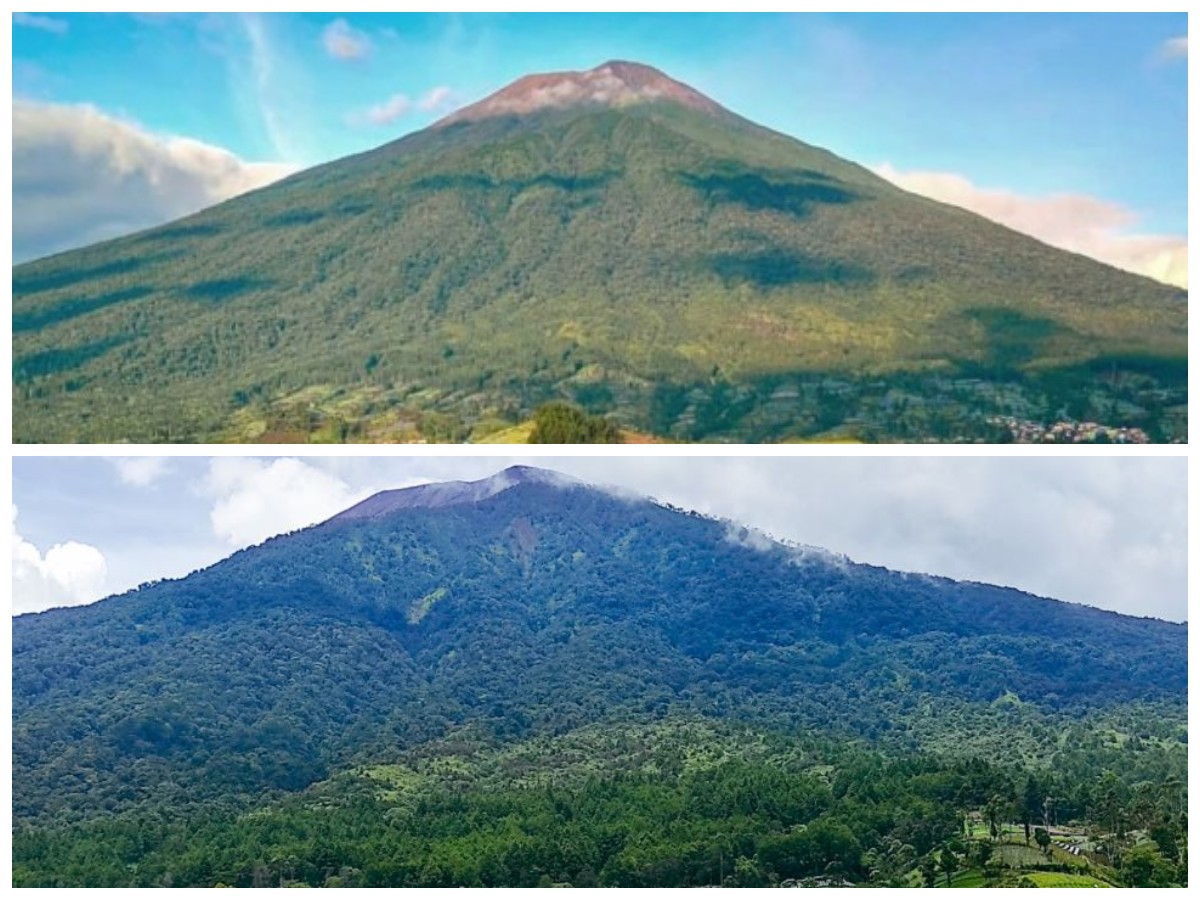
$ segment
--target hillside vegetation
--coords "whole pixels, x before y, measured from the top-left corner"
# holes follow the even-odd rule
[[[14,618],[12,656],[14,884],[535,884],[754,884],[813,878],[879,883],[920,883],[930,858],[994,882],[1037,873],[1079,874],[1080,860],[1025,844],[991,870],[976,845],[1007,840],[965,830],[967,816],[1074,825],[1089,838],[1086,874],[1115,883],[1173,883],[1186,876],[1187,628],[1029,596],[1018,591],[872,568],[820,550],[776,544],[745,528],[517,467],[482,482],[433,485],[376,495],[324,524],[271,540],[185,578],[151,584],[95,604]]]
[[[365,154],[321,166],[191,217],[133,236],[16,267],[13,272],[14,438],[19,441],[246,441],[280,436],[322,440],[464,440],[481,421],[520,422],[547,400],[566,399],[629,427],[683,440],[773,440],[813,436],[842,425],[867,440],[993,439],[995,414],[1048,422],[1065,415],[1151,429],[1158,440],[1184,434],[1186,397],[1186,293],[1041,244],[968,213],[902,192],[863,168],[730,115],[712,115],[668,102],[611,109],[588,107],[462,122],[428,129]]]
[[[76,826],[18,830],[14,843],[14,885],[317,887],[595,886],[632,887],[821,885],[1088,886],[1186,884],[1186,832],[1177,815],[1177,787],[1152,784],[1134,794],[1085,759],[1085,769],[1039,782],[1025,773],[979,761],[951,761],[926,755],[890,756],[860,747],[686,719],[649,723],[626,721],[508,745],[468,728],[411,750],[389,764],[355,765],[297,794],[245,812],[214,804],[181,819],[148,812],[123,814]],[[1101,821],[1114,810],[1130,839],[1109,838],[1105,853],[1079,857],[1053,845],[1046,852],[1020,838],[1020,821],[1042,821],[1024,798],[1054,796],[1054,816]],[[978,833],[969,817],[985,809],[1015,819],[1000,836]],[[1183,753],[1173,759],[1183,771]]]

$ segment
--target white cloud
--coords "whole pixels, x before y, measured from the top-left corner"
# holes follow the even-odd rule
[[[369,490],[354,490],[340,478],[293,458],[279,458],[268,462],[262,459],[229,457],[211,460],[202,491],[213,503],[210,516],[214,534],[232,546],[243,546],[260,542],[268,537],[318,523],[349,507],[369,494]]]
[[[899,171],[888,163],[874,168],[877,173],[903,189],[969,210],[1056,247],[1085,255],[1122,269],[1186,288],[1188,281],[1187,238],[1178,236],[1129,233],[1139,220],[1137,214],[1117,204],[1085,195],[1059,194],[1032,198],[1008,190],[979,187],[959,174],[931,171]]]
[[[382,126],[391,124],[415,112],[432,113],[442,113],[450,111],[462,102],[458,93],[448,86],[440,85],[429,90],[415,101],[403,93],[395,94],[383,102],[363,110],[351,112],[346,118],[347,123],[355,126],[368,125]]]
[[[414,104],[405,94],[395,94],[383,103],[372,106],[363,113],[354,115],[355,121],[363,121],[378,125],[390,124],[412,112]]]
[[[1167,59],[1186,59],[1188,54],[1188,39],[1186,35],[1185,36],[1173,38],[1165,41],[1161,48],[1161,55]]]
[[[168,221],[277,180],[296,169],[286,164],[246,162],[224,149],[191,139],[152,133],[137,124],[115,118],[90,105],[59,105],[15,99],[13,103],[13,204],[21,213],[13,219],[13,258],[18,262],[125,234]]]
[[[108,460],[116,469],[119,477],[123,483],[139,487],[149,487],[156,483],[168,473],[170,466],[168,457],[122,457]]]
[[[369,56],[371,49],[370,41],[365,34],[349,25],[346,20],[339,18],[330,23],[322,32],[322,43],[327,54],[332,58],[345,61],[361,60]]]
[[[56,544],[43,555],[39,549],[20,535],[17,529],[18,508],[14,505],[12,511],[12,614],[39,611],[55,607],[85,604],[104,596],[108,568],[104,556],[96,547],[72,541]]]
[[[69,30],[69,24],[66,20],[28,13],[14,12],[12,16],[12,23],[16,26],[31,28],[59,35],[66,34]]]
[[[418,106],[422,111],[438,113],[450,111],[461,103],[461,99],[455,90],[448,86],[439,85],[427,92],[418,102]]]

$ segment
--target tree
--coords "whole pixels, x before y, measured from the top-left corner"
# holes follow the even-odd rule
[[[984,815],[992,839],[997,840],[1001,835],[1001,828],[1003,823],[1006,804],[1003,798],[998,795],[993,795],[984,808]]]
[[[993,847],[991,843],[986,841],[980,841],[975,844],[975,859],[976,863],[981,869],[986,867],[992,856],[993,852]]]
[[[592,416],[573,406],[559,401],[543,405],[536,411],[534,428],[528,440],[530,444],[547,443],[571,444],[588,443],[621,443],[620,429],[612,422],[600,416]]]
[[[946,873],[946,885],[950,886],[954,873],[958,870],[959,860],[953,851],[947,847],[942,849],[939,860],[940,867]]]
[[[1167,858],[1173,861],[1179,861],[1179,848],[1175,829],[1170,823],[1160,822],[1152,826],[1149,830],[1149,837],[1157,846],[1160,852]]]
[[[932,887],[936,884],[937,864],[932,853],[922,858],[920,866],[920,870],[926,887]]]
[[[1029,843],[1031,835],[1031,824],[1042,809],[1042,792],[1037,780],[1034,776],[1030,775],[1026,782],[1022,798],[1022,820],[1024,827],[1026,843]]]
[[[1047,830],[1042,827],[1036,827],[1034,833],[1034,838],[1039,847],[1044,854],[1049,858],[1050,852],[1051,839]]]
[[[1129,802],[1129,788],[1111,771],[1105,771],[1095,792],[1096,812],[1101,824],[1118,840],[1123,839],[1125,832],[1125,811]]]
[[[741,855],[734,861],[733,886],[754,888],[767,886],[769,881],[756,860]]]
[[[1135,846],[1125,854],[1118,865],[1123,879],[1129,885],[1135,887],[1163,887],[1171,885],[1175,872],[1169,862],[1150,841]]]

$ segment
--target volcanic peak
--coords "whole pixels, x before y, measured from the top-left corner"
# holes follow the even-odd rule
[[[527,115],[544,110],[593,105],[619,107],[652,102],[673,102],[705,113],[716,114],[726,112],[719,104],[692,88],[671,78],[655,68],[635,62],[613,60],[589,70],[534,74],[523,77],[481,101],[457,111],[439,122],[439,126],[494,117]]]
[[[419,508],[435,508],[480,502],[518,485],[535,484],[563,488],[578,486],[583,483],[561,473],[534,467],[514,465],[486,478],[475,481],[454,481],[428,484],[377,493],[328,520],[328,523],[382,518],[400,510]]]

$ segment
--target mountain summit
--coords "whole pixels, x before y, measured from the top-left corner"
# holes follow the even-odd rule
[[[542,403],[561,398],[641,431],[680,440],[760,441],[835,436],[872,440],[996,440],[997,418],[1014,417],[1045,427],[1062,417],[1141,427],[1163,440],[1186,434],[1186,293],[1041,244],[972,214],[906,193],[858,164],[747,121],[653,68],[615,61],[587,71],[530,76],[432,126],[369,152],[328,163],[161,228],[13,268],[13,436],[16,441],[462,441],[524,423]]]
[[[619,108],[639,103],[672,102],[702,112],[727,114],[724,108],[699,92],[652,67],[634,62],[613,60],[589,70],[527,75],[479,102],[456,111],[439,122],[435,127],[492,117],[530,114],[538,111],[588,106]]]
[[[539,468],[516,465],[486,478],[471,482],[456,481],[421,485],[378,493],[333,517],[329,522],[341,522],[381,518],[403,510],[422,508],[436,508],[479,502],[518,485],[538,484],[564,488],[579,485],[577,480],[563,474]]]

